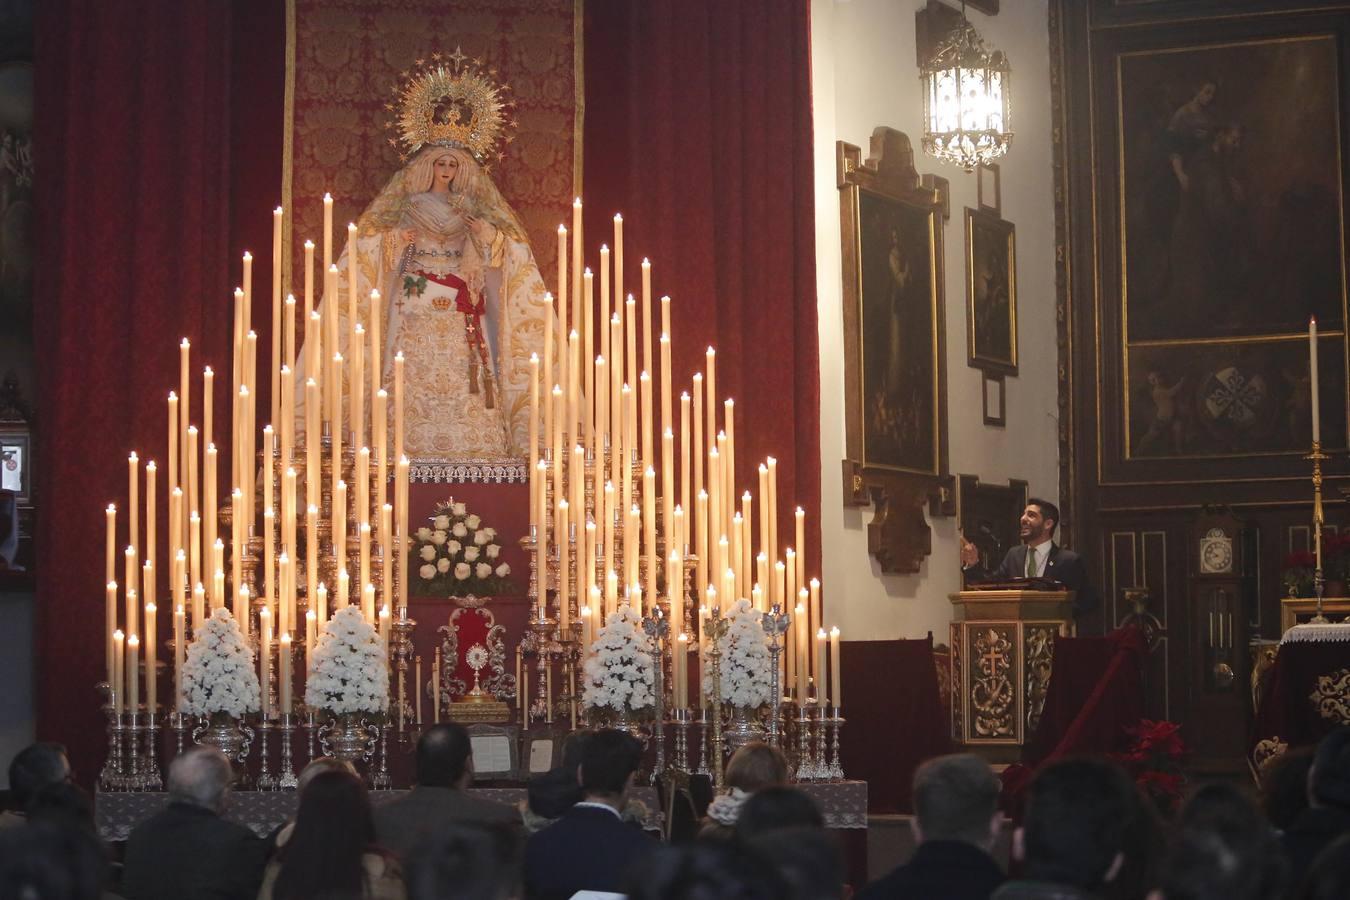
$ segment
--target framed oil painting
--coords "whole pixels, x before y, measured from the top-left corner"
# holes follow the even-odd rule
[[[1017,323],[1015,233],[1014,226],[989,210],[966,208],[965,215],[968,363],[973,367],[1009,375],[1017,374]]]
[[[1320,328],[1323,445],[1331,449],[1346,447],[1344,214],[1340,59],[1335,35],[1313,33],[1142,47],[1120,53],[1117,67],[1121,248],[1121,367],[1124,384],[1122,440],[1125,460],[1172,460],[1253,457],[1307,452],[1311,417],[1306,335],[1309,317],[1316,315]]]
[[[850,455],[863,469],[936,478],[945,473],[945,400],[942,343],[941,204],[936,192],[920,187],[905,140],[903,150],[898,140],[894,149],[908,164],[892,169],[880,163],[875,177],[842,184],[846,374]]]
[[[948,469],[942,236],[945,209],[949,208],[944,179],[921,177],[915,168],[912,144],[904,133],[882,126],[873,130],[865,160],[860,147],[840,141],[836,146],[837,186],[840,192],[846,455],[843,464],[845,503],[873,507],[876,514],[867,527],[869,552],[884,573],[916,573],[931,550],[931,530],[925,517],[954,514]]]

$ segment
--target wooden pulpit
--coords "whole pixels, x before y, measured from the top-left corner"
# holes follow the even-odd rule
[[[952,740],[972,750],[1019,749],[1033,735],[1044,707],[1051,671],[1056,637],[1073,635],[1073,592],[1037,590],[968,590],[950,595],[954,610],[950,629],[951,651],[950,675]]]

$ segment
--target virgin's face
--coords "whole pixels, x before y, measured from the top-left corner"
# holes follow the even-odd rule
[[[453,155],[447,154],[436,159],[433,164],[433,179],[432,186],[434,190],[448,190],[458,172],[459,162]]]

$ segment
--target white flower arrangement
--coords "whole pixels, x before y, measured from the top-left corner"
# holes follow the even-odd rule
[[[312,708],[325,710],[334,714],[384,712],[388,707],[389,682],[387,657],[381,640],[374,627],[367,623],[358,606],[350,605],[338,610],[330,620],[323,625],[314,650],[306,684],[305,701]]]
[[[600,630],[583,667],[585,682],[583,701],[586,706],[593,708],[607,707],[618,712],[640,710],[654,706],[654,666],[647,637],[643,632],[641,618],[625,603],[610,615]]]
[[[229,609],[222,607],[216,609],[203,625],[199,633],[188,647],[181,675],[182,711],[191,715],[208,716],[215,713],[225,713],[238,718],[260,709],[260,688],[257,674],[253,666],[254,657]]]
[[[492,596],[512,593],[513,587],[509,580],[510,566],[500,559],[501,549],[495,529],[486,527],[479,516],[468,511],[465,504],[451,499],[438,506],[429,519],[429,527],[418,527],[412,561],[418,577],[412,581],[412,593],[421,596]]]
[[[771,701],[771,657],[766,636],[762,626],[762,614],[754,609],[749,600],[741,599],[727,612],[728,628],[720,643],[721,654],[720,675],[722,701],[731,705],[754,708]],[[712,696],[712,679],[707,679],[704,684],[704,695]]]

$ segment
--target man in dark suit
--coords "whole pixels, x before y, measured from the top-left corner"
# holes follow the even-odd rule
[[[1038,578],[1053,579],[1075,593],[1074,608],[1075,619],[1096,612],[1100,602],[1097,592],[1090,582],[1082,558],[1072,551],[1060,547],[1052,541],[1060,516],[1058,508],[1050,502],[1037,498],[1030,498],[1021,516],[1019,529],[1020,545],[1009,549],[998,568],[991,573],[980,566],[978,547],[962,538],[961,559],[967,583],[983,580],[1009,580],[1021,578]]]
[[[857,900],[900,900],[942,897],[951,900],[986,900],[1004,880],[1004,873],[989,853],[1003,821],[997,805],[1002,785],[988,763],[970,753],[935,757],[916,769],[913,779],[913,794],[916,816],[911,822],[918,848],[910,860],[864,889]]]
[[[265,843],[248,829],[220,817],[233,777],[229,761],[218,748],[203,745],[191,748],[173,760],[168,773],[169,805],[136,827],[127,839],[121,891],[128,900],[253,900],[261,883]]]
[[[637,740],[625,732],[600,729],[583,744],[579,778],[585,797],[553,823],[530,837],[526,845],[524,870],[527,896],[533,900],[564,900],[582,889],[618,893],[624,889],[627,873],[657,845],[640,830],[623,822],[620,815],[640,764],[641,748]]]
[[[416,756],[416,785],[403,797],[376,807],[374,812],[377,840],[380,845],[405,859],[428,837],[439,834],[450,824],[520,826],[520,816],[517,810],[507,805],[473,797],[466,790],[472,778],[472,749],[469,735],[464,726],[453,723],[442,723],[427,729],[418,741]]]

